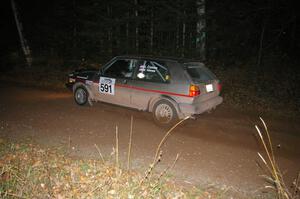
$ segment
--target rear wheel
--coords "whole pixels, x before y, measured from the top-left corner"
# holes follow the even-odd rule
[[[88,93],[86,89],[82,87],[78,87],[78,89],[77,87],[74,93],[74,97],[75,101],[77,104],[82,106],[87,104],[89,96],[88,97]]]
[[[167,100],[161,100],[154,104],[154,106],[152,112],[154,120],[159,126],[168,127],[169,127],[175,123],[178,119],[177,113],[175,108],[172,103]]]

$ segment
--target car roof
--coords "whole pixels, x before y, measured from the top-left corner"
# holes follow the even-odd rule
[[[202,63],[201,61],[197,60],[183,58],[167,57],[154,56],[142,55],[122,55],[120,56],[116,56],[115,59],[148,59],[156,61],[172,62],[183,63]]]

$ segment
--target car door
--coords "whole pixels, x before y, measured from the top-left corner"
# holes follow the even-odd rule
[[[131,59],[116,59],[103,68],[103,69],[99,76],[99,82],[94,90],[96,92],[96,96],[97,100],[118,105],[130,107],[131,91],[130,87],[128,85],[132,79],[132,75],[134,70],[134,67]]]
[[[132,107],[142,110],[147,110],[150,100],[158,98],[160,95],[168,93],[169,85],[169,81],[170,77],[168,69],[165,65],[166,64],[158,61],[139,59],[141,60],[134,60],[135,69],[134,78],[133,76],[134,81],[131,84],[132,91],[131,92],[131,101]]]

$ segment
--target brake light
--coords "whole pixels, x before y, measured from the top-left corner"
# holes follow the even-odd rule
[[[189,96],[194,97],[200,95],[200,90],[198,86],[194,85],[190,85],[189,92]]]
[[[222,85],[219,83],[218,82],[217,88],[220,93],[222,89]]]

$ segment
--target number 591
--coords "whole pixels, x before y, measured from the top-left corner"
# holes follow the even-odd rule
[[[111,93],[112,92],[112,88],[111,85],[106,84],[102,83],[100,85],[100,91],[102,92]]]

